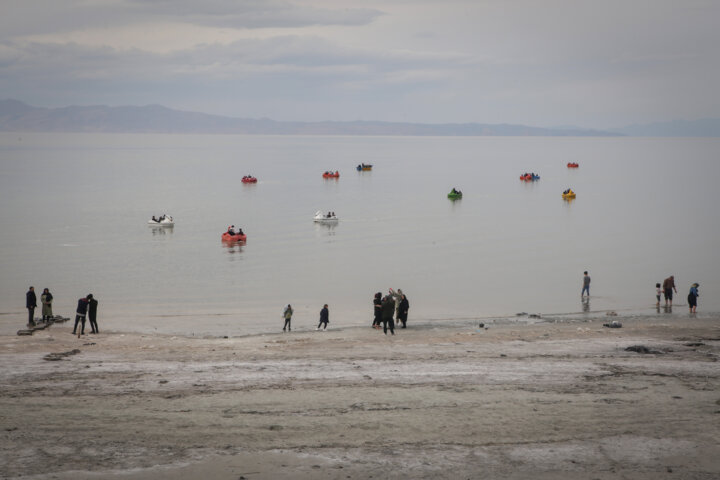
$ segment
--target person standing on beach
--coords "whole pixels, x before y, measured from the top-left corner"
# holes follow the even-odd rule
[[[290,304],[288,304],[283,313],[283,317],[285,321],[283,329],[285,332],[287,327],[287,331],[291,331],[291,319],[293,312],[293,310]]]
[[[52,308],[52,303],[53,297],[48,288],[44,288],[43,292],[41,296],[42,310],[42,317],[43,321],[48,321],[53,317]]]
[[[656,297],[657,303],[656,301],[656,306],[659,307],[661,298],[663,291],[660,283],[656,283]]]
[[[588,271],[584,271],[583,282],[583,287],[581,293],[581,298],[587,291],[587,296],[590,297],[589,290],[591,279],[589,275],[588,276]]]
[[[26,307],[28,310],[28,326],[35,326],[34,317],[34,311],[37,306],[37,300],[36,295],[34,291],[34,287],[30,286],[28,291],[26,294]]]
[[[87,298],[88,302],[88,317],[91,329],[92,329],[91,333],[95,334],[99,333],[97,322],[96,323],[98,301],[94,298],[92,294],[88,294]]]
[[[324,323],[324,326],[323,330],[326,330],[329,322],[329,313],[328,306],[329,305],[325,304],[324,305],[320,312],[320,320],[318,326],[316,330],[320,330],[320,328]]]
[[[691,287],[687,298],[689,307],[690,313],[696,313],[697,303],[697,298],[699,295],[698,288],[700,283],[693,283]]]
[[[665,300],[665,306],[668,306],[668,300],[669,302],[669,306],[672,306],[673,290],[677,293],[677,291],[674,280],[674,276],[672,275],[663,281],[663,288]]]
[[[406,324],[408,315],[409,306],[409,302],[404,292],[401,297],[397,312],[398,325],[402,324],[401,328],[406,328]]]
[[[78,301],[76,312],[75,325],[72,333],[76,334],[78,323],[81,322],[81,331],[77,336],[84,335],[84,331],[87,311],[88,307],[88,299],[85,297],[81,297]]]
[[[387,335],[388,325],[392,335],[394,335],[394,323],[393,316],[395,312],[395,301],[389,294],[382,299],[382,316],[383,330],[386,336]]]
[[[374,297],[373,300],[374,318],[373,322],[372,327],[376,329],[380,329],[382,321],[382,296],[381,292],[377,292]]]

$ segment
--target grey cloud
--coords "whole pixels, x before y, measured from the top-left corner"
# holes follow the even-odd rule
[[[6,39],[28,35],[60,33],[89,28],[106,28],[138,23],[171,22],[181,22],[206,26],[242,29],[271,28],[295,28],[322,25],[361,26],[369,23],[383,14],[379,10],[364,8],[321,8],[306,6],[299,2],[272,0],[239,1],[235,0],[208,0],[200,2],[193,0],[122,0],[110,3],[75,0],[60,1],[52,0],[30,0],[26,2],[12,2],[3,6],[3,13],[0,17],[0,35]]]
[[[344,8],[340,9],[318,8],[285,1],[260,0],[250,1],[222,0],[207,0],[200,2],[193,0],[128,0],[129,4],[135,7],[145,15],[154,15],[165,18],[173,18],[197,24],[233,28],[276,28],[299,27],[318,25],[342,25],[355,26],[368,24],[381,14],[379,10],[363,8]]]

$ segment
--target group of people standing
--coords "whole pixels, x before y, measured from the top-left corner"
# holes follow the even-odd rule
[[[406,328],[409,306],[409,302],[406,295],[399,288],[396,293],[391,287],[388,294],[383,297],[381,292],[377,292],[373,298],[374,316],[372,327],[379,330],[381,322],[385,336],[390,329],[390,334],[394,336],[395,320],[397,320],[397,324],[402,326],[399,328]]]
[[[96,320],[97,316],[97,309],[98,301],[94,299],[93,294],[89,294],[85,297],[81,297],[78,301],[75,322],[72,334],[84,335],[86,316],[88,317],[91,329],[91,333],[95,334],[99,333],[98,325]],[[77,334],[77,328],[79,323],[81,323],[81,331]]]
[[[92,333],[99,333],[97,322],[97,310],[98,302],[91,293],[85,297],[81,297],[78,301],[76,312],[75,325],[72,333],[76,334],[78,324],[81,323],[81,330],[80,334],[84,334],[85,322],[87,316],[89,319]],[[53,296],[46,287],[41,295],[42,309],[42,322],[47,322],[53,318],[52,306],[53,300]],[[28,310],[28,326],[33,327],[37,325],[34,319],[34,311],[37,306],[37,298],[33,286],[30,286],[26,296],[26,307]]]
[[[400,328],[406,328],[409,308],[409,302],[406,295],[399,288],[396,293],[391,287],[388,294],[384,298],[380,292],[376,293],[373,300],[374,316],[372,327],[378,329],[382,328],[385,334],[390,330],[391,335],[394,335],[396,319]],[[319,322],[316,330],[326,330],[329,322],[329,311],[328,304],[324,304],[319,315]],[[284,323],[283,332],[287,331],[291,331],[291,322],[294,311],[289,303],[284,309],[283,314]]]
[[[672,307],[673,293],[677,294],[677,290],[673,274],[660,283],[656,283],[656,306],[659,307],[662,298],[664,297],[665,303],[665,307],[670,308]],[[699,296],[699,283],[696,282],[691,285],[687,299],[690,313],[696,313],[697,305],[697,299]],[[582,298],[586,293],[589,298],[589,290],[591,279],[587,271],[585,271],[583,278],[583,285],[581,293]]]
[[[662,282],[662,287],[660,283],[656,283],[656,294],[657,306],[660,306],[661,295],[664,296],[665,304],[666,307],[672,307],[673,293],[677,293],[677,289],[675,283],[673,274]],[[696,313],[697,305],[697,299],[699,296],[699,283],[696,282],[691,285],[687,298],[689,310],[690,313]]]
[[[52,307],[53,296],[50,292],[48,288],[44,288],[42,295],[41,293],[42,313],[42,322],[45,322],[53,318]],[[26,294],[26,307],[28,310],[28,326],[32,327],[36,325],[34,317],[34,312],[37,307],[37,298],[33,286],[30,286],[28,291]]]

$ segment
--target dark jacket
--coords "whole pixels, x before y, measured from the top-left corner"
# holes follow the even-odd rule
[[[323,307],[320,312],[320,322],[323,323],[328,323],[329,321],[329,312],[328,308],[324,307]]]
[[[37,300],[36,295],[34,291],[29,290],[26,294],[26,308],[33,308],[37,307]]]
[[[88,302],[88,309],[89,317],[93,319],[96,319],[98,301],[93,298]]]
[[[376,295],[373,300],[374,310],[374,317],[377,321],[378,320],[382,318],[382,304],[381,295]]]
[[[409,307],[409,302],[406,297],[403,297],[398,307],[398,318],[407,318]]]
[[[78,303],[76,313],[80,315],[84,315],[87,313],[88,305],[88,301],[85,297],[78,299]]]
[[[393,298],[387,295],[382,302],[382,318],[384,321],[393,319],[393,317],[395,310],[395,302]]]

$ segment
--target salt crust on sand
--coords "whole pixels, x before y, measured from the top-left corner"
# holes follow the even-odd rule
[[[66,326],[56,326],[28,337],[0,336],[0,461],[2,478],[75,479],[308,478],[342,478],[643,479],[670,478],[716,479],[720,477],[720,320],[713,317],[623,319],[623,329],[604,329],[601,322],[493,326],[487,330],[468,327],[407,329],[390,338],[371,328],[210,339],[107,333],[77,339]],[[44,355],[77,349],[82,352],[59,361],[45,361]],[[624,350],[631,345],[644,345],[663,353],[644,355]]]

